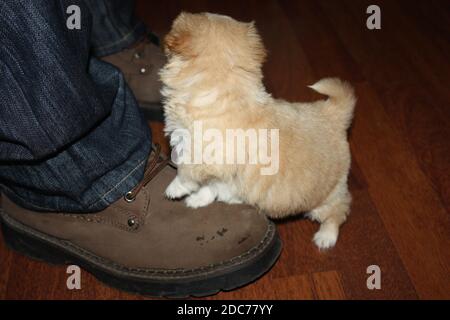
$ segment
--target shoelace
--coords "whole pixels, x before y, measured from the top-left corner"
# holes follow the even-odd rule
[[[125,201],[130,202],[134,201],[136,197],[143,187],[145,187],[164,167],[169,164],[174,166],[170,159],[161,153],[161,147],[159,144],[155,144],[152,149],[153,149],[154,154],[153,158],[149,161],[145,170],[144,176],[140,183],[134,187],[131,191],[127,192],[124,197]]]

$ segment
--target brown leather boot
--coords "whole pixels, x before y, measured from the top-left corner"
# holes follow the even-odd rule
[[[160,90],[162,85],[159,78],[158,72],[165,65],[166,58],[161,48],[152,42],[149,37],[145,37],[133,46],[112,55],[102,57],[101,59],[114,65],[120,69],[124,75],[126,82],[133,92],[144,114],[148,120],[163,120],[163,115]]]
[[[176,175],[176,170],[159,157],[159,148],[152,155],[142,182],[122,198],[101,212],[84,214],[34,212],[20,207],[3,195],[0,219],[6,244],[11,248],[34,258],[57,264],[76,264],[93,274],[100,280],[119,289],[147,295],[171,297],[201,296],[208,295],[242,286],[258,278],[274,264],[281,250],[281,243],[274,225],[255,209],[245,205],[227,205],[220,203],[197,209],[189,209],[180,201],[171,201],[165,198],[164,190]]]

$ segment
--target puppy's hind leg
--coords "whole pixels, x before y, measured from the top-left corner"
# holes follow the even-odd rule
[[[320,222],[321,224],[318,232],[314,235],[313,240],[319,249],[327,249],[333,247],[337,240],[339,232],[339,228],[342,223],[344,223],[348,215],[351,201],[351,196],[347,187],[346,178],[340,182],[322,205],[311,211],[308,215],[311,219]]]
[[[217,200],[225,203],[232,204],[238,204],[243,203],[242,199],[239,197],[237,191],[236,186],[231,183],[218,182],[214,185],[217,191]]]

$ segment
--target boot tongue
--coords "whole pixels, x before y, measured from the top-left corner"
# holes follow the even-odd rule
[[[129,203],[134,201],[137,196],[141,190],[143,188],[168,164],[170,164],[170,159],[161,153],[161,147],[158,143],[153,146],[153,151],[150,156],[147,165],[144,175],[143,179],[130,191],[126,193],[124,197],[125,201]]]

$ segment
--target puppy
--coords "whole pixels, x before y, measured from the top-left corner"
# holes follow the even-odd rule
[[[347,185],[347,178],[350,165],[350,154],[346,131],[350,125],[356,100],[352,87],[336,78],[324,79],[309,87],[330,98],[312,103],[290,103],[272,98],[265,90],[262,81],[262,67],[266,54],[262,41],[253,23],[243,23],[226,16],[207,13],[197,14],[181,13],[174,22],[171,31],[165,38],[165,50],[169,60],[160,73],[163,84],[165,123],[165,132],[170,138],[171,147],[179,154],[194,146],[195,141],[186,141],[184,132],[193,137],[195,123],[201,122],[203,130],[211,129],[225,136],[228,129],[243,130],[277,129],[278,135],[267,138],[270,143],[272,154],[278,154],[278,171],[274,174],[261,174],[264,163],[230,163],[223,161],[179,164],[177,176],[166,189],[166,196],[172,200],[186,196],[186,205],[194,208],[208,205],[215,200],[230,203],[246,203],[257,207],[271,218],[279,218],[306,212],[309,218],[322,224],[312,240],[321,249],[333,247],[337,241],[339,228],[348,215],[351,198]],[[257,149],[245,148],[245,155],[248,160],[262,146],[258,145]],[[219,153],[215,157],[225,157],[225,153]]]

